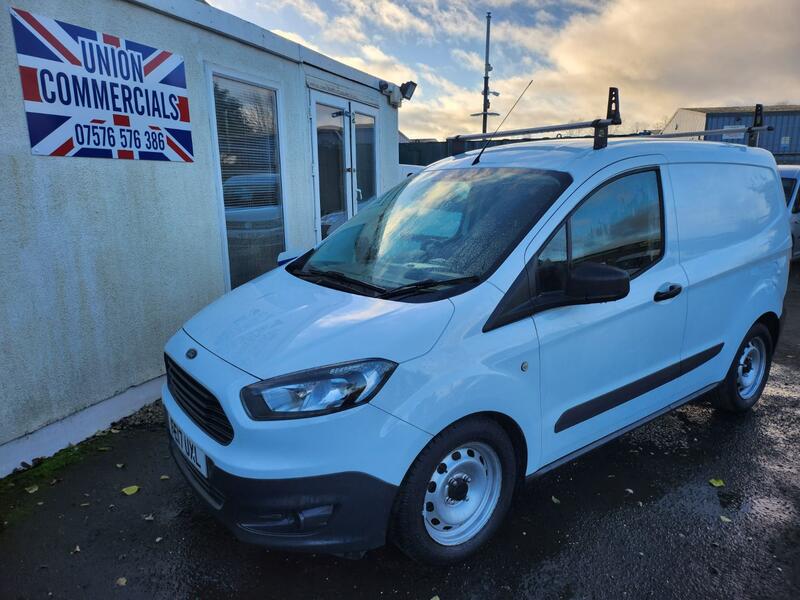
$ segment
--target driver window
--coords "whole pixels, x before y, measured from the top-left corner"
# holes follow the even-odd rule
[[[567,269],[567,244],[566,225],[562,224],[557,232],[539,253],[536,259],[536,289],[539,294],[562,291],[566,289]]]
[[[649,170],[635,173],[612,180],[591,193],[565,221],[556,233],[539,252],[534,261],[536,294],[565,292],[569,267],[584,262],[602,263],[626,270],[632,278],[659,260],[663,253],[662,213],[660,187],[657,171]]]
[[[584,262],[602,263],[626,270],[632,278],[657,261],[661,257],[663,247],[660,198],[658,178],[655,171],[644,171],[625,176],[614,180],[592,193],[570,217],[571,239],[571,264],[575,265]]]

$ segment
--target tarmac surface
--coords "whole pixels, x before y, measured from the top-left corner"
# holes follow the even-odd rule
[[[0,480],[0,598],[377,598],[458,599],[509,598],[800,598],[800,269],[794,268],[787,302],[788,318],[765,394],[754,410],[745,416],[721,415],[702,402],[683,407],[534,482],[519,497],[498,536],[479,555],[463,564],[443,569],[414,564],[392,547],[371,551],[362,560],[273,552],[242,544],[213,520],[182,478],[167,449],[162,410],[155,404],[112,430],[15,476]],[[139,491],[127,497],[120,489],[137,484]],[[711,478],[724,480],[724,487],[712,487]]]

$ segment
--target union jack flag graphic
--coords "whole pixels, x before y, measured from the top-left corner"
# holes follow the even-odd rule
[[[39,155],[193,162],[193,148],[184,59],[174,53],[28,12],[18,8],[10,8],[20,76],[32,154]]]

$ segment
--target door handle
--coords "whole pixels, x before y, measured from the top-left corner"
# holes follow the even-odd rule
[[[682,287],[680,284],[672,283],[661,287],[662,288],[656,291],[654,297],[654,301],[657,302],[663,301],[677,296],[682,292]],[[665,287],[667,289],[662,289]]]

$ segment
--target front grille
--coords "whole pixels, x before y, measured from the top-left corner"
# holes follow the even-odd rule
[[[221,444],[226,445],[232,441],[234,433],[231,424],[215,396],[201,385],[175,363],[170,357],[165,354],[165,362],[168,388],[176,402],[195,423],[210,436]]]

